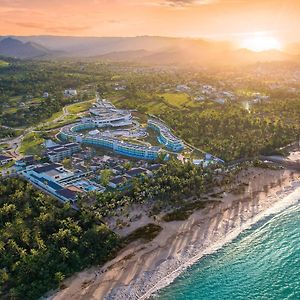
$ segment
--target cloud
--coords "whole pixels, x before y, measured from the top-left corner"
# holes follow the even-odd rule
[[[46,32],[50,32],[57,33],[85,31],[91,28],[87,26],[48,26],[44,24],[31,22],[9,22],[12,24],[19,26],[19,27],[37,29],[42,29]]]
[[[123,23],[119,20],[111,19],[110,20],[106,20],[107,23],[114,24],[119,24]]]
[[[210,4],[215,2],[215,0],[162,0],[157,3],[159,5],[174,7],[184,7],[194,5],[203,5]]]

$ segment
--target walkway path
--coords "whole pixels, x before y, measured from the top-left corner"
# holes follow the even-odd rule
[[[22,134],[19,136],[14,138],[10,138],[0,139],[0,144],[8,144],[8,148],[11,150],[5,151],[12,156],[17,160],[22,158],[23,156],[19,151],[23,139],[28,133],[33,132],[41,132],[41,131],[45,132],[44,130],[37,129],[41,126],[48,126],[54,123],[56,123],[64,119],[66,116],[71,115],[68,110],[69,107],[75,104],[80,104],[94,101],[94,99],[92,100],[87,100],[71,104],[68,105],[63,107],[62,110],[63,114],[53,120],[49,121],[45,123],[40,123],[34,126],[29,127],[25,129],[23,128],[13,128],[6,126],[2,126],[2,127],[10,129],[18,130],[19,129],[23,130]],[[47,131],[46,132],[50,132],[57,129],[52,129]],[[75,114],[79,116],[83,114],[82,112],[77,114]]]

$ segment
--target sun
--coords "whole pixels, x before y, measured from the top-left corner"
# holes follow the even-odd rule
[[[241,47],[244,48],[257,52],[265,51],[270,50],[281,50],[282,46],[279,40],[274,37],[261,34],[254,34],[250,36],[241,41]]]

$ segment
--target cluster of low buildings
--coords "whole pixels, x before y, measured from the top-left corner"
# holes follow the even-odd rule
[[[144,161],[138,161],[133,167],[125,168],[124,165],[129,161],[125,160],[120,160],[107,156],[100,157],[96,156],[89,160],[89,167],[82,168],[78,168],[78,164],[84,162],[84,157],[81,152],[76,154],[71,158],[72,164],[72,170],[68,169],[61,164],[56,162],[43,163],[35,160],[32,156],[26,157],[20,160],[16,161],[15,166],[17,173],[21,175],[35,186],[63,202],[70,202],[75,204],[79,194],[93,192],[103,192],[109,189],[124,189],[129,187],[133,178],[139,178],[142,176],[152,176],[154,172],[160,168],[162,164],[150,164]],[[109,170],[111,174],[107,186],[103,186],[101,179],[101,170]]]
[[[161,164],[155,164],[151,165],[146,168],[140,167],[136,167],[129,170],[124,171],[120,174],[111,178],[109,181],[108,186],[113,189],[123,189],[129,186],[130,186],[131,180],[134,178],[139,178],[143,176],[153,176],[154,172],[158,170],[161,166]]]
[[[202,85],[201,89],[199,90],[195,91],[196,95],[194,98],[195,101],[211,100],[215,102],[220,104],[224,104],[228,101],[232,101],[237,99],[237,97],[233,92],[229,91],[220,90],[213,86],[209,85]]]
[[[63,95],[64,93],[64,97],[69,98],[74,97],[78,95],[77,90],[73,88],[67,88],[69,89],[65,89]],[[49,98],[50,96],[49,92],[47,91],[45,91],[42,96],[45,99]]]
[[[224,164],[224,162],[223,160],[208,153],[206,153],[203,159],[193,159],[192,162],[194,165],[198,166],[200,165],[204,167],[208,167],[210,165],[218,163],[219,164]]]
[[[214,86],[207,84],[202,84],[196,81],[192,81],[187,84],[179,84],[174,87],[174,86],[166,84],[162,84],[161,87],[165,92],[171,92],[186,93],[190,95],[195,101],[199,102],[207,100],[210,100],[220,104],[224,104],[229,101],[237,100],[237,95],[234,93],[223,88],[218,88]]]
[[[263,101],[269,100],[270,96],[264,95],[258,92],[252,94],[252,98],[250,102],[255,103],[259,103]]]

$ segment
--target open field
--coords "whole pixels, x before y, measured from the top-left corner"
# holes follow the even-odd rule
[[[190,99],[189,95],[182,93],[168,93],[156,94],[156,96],[152,96],[146,93],[143,99],[137,99],[125,98],[118,96],[118,97],[114,95],[110,94],[108,98],[119,108],[125,108],[136,109],[140,112],[152,114],[156,115],[161,113],[171,108],[176,109],[192,108],[199,107],[199,103],[196,102]]]
[[[158,95],[163,98],[163,101],[165,101],[167,105],[170,105],[174,107],[180,108],[184,107],[195,106],[195,104],[190,98],[187,94],[183,93],[166,93]]]
[[[0,68],[5,67],[6,67],[10,64],[8,62],[1,60],[0,61]]]
[[[94,100],[91,100],[91,101],[80,103],[76,103],[68,106],[67,109],[70,114],[75,114],[83,112],[87,110],[91,107]]]
[[[43,121],[45,122],[42,123],[49,123],[55,120],[56,119],[60,118],[61,116],[62,118],[63,112],[61,111],[54,113],[51,117]]]

